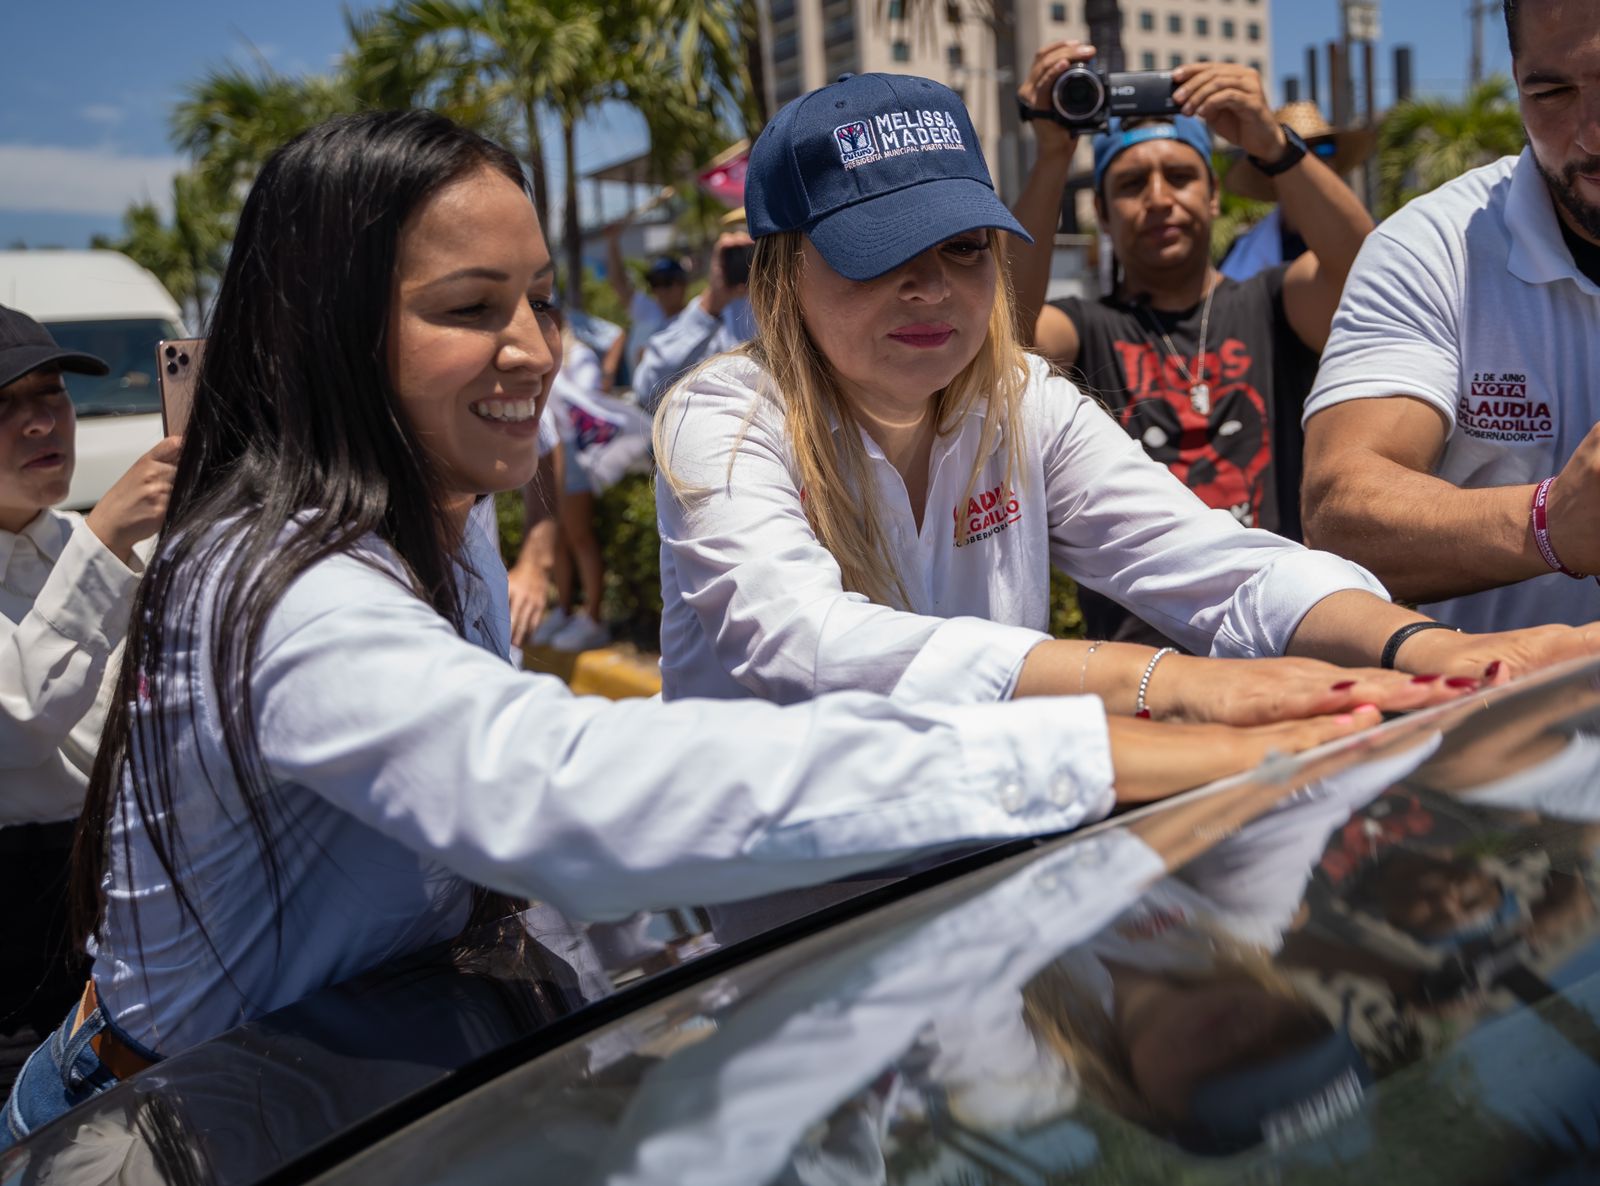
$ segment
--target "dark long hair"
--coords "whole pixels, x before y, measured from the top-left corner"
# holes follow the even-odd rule
[[[281,868],[269,828],[275,797],[256,734],[250,678],[266,622],[289,586],[310,567],[374,534],[400,557],[413,591],[461,632],[463,612],[451,562],[458,545],[444,524],[437,476],[400,412],[386,364],[387,328],[400,231],[408,216],[443,185],[487,166],[527,188],[517,160],[502,148],[437,114],[415,111],[360,114],[331,120],[295,138],[270,157],[245,202],[213,312],[161,542],[136,594],[123,664],[88,791],[74,857],[74,905],[80,939],[98,931],[105,911],[100,888],[111,857],[108,832],[124,785],[132,789],[128,812],[136,813],[181,907],[205,931],[179,873],[184,860],[171,759],[182,731],[195,729],[198,670],[178,679],[176,648],[196,630],[203,596],[210,601],[210,668],[227,756],[255,835],[276,905],[281,902]]]

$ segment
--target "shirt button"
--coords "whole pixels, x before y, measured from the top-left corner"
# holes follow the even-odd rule
[[[1004,784],[999,793],[999,800],[1001,807],[1009,813],[1016,814],[1024,807],[1024,795],[1022,786],[1013,780]]]
[[[1052,780],[1049,790],[1049,796],[1052,803],[1059,807],[1069,807],[1076,801],[1076,789],[1068,774],[1057,774]]]

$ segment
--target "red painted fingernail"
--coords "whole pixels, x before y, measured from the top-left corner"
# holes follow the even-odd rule
[[[1331,686],[1331,690],[1338,691],[1345,691],[1355,686],[1356,680],[1344,680]]]
[[[1485,679],[1492,679],[1497,676],[1502,666],[1502,662],[1497,660],[1491,663],[1485,671]]]
[[[1419,684],[1430,684],[1440,679],[1440,675],[1436,673],[1413,676],[1412,683]]]
[[[1458,688],[1475,689],[1480,686],[1480,681],[1471,677],[1459,676],[1451,677],[1445,681],[1446,685],[1453,688]]]

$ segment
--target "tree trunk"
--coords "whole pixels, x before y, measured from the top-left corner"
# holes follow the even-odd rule
[[[751,0],[747,0],[740,7],[740,34],[745,54],[745,65],[751,94],[746,104],[746,131],[752,142],[772,116],[768,106],[763,49],[761,8]]]
[[[562,127],[564,158],[564,201],[562,237],[565,257],[566,305],[575,310],[582,310],[582,247],[578,187],[578,175],[575,150],[575,115],[563,112]]]
[[[524,108],[528,165],[530,172],[535,210],[541,227],[548,236],[550,228],[548,183],[545,167],[541,137],[538,124],[536,104],[529,99]]]

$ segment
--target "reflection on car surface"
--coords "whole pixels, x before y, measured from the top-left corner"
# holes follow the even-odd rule
[[[66,1171],[96,1148],[136,1149],[156,1180],[644,1183],[1585,1182],[1600,1170],[1600,924],[1594,886],[1600,834],[1600,665],[1580,665],[1424,714],[1074,836],[977,855],[843,901],[775,933],[720,950],[695,915],[608,928],[618,958],[601,959],[589,933],[541,910],[479,933],[475,944],[364,977],[163,1063],[41,1132],[0,1163],[0,1175]]]

